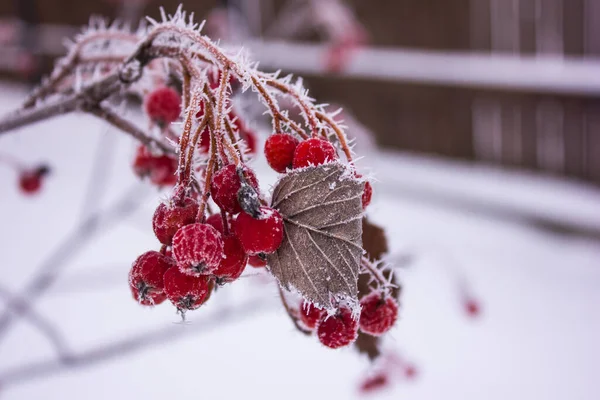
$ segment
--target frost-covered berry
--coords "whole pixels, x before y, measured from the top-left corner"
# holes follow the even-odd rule
[[[293,160],[293,168],[299,168],[306,167],[310,165],[318,165],[333,161],[337,159],[337,154],[335,148],[329,141],[318,138],[311,138],[301,142],[297,147],[296,147]]]
[[[216,204],[223,210],[231,214],[241,213],[242,209],[238,200],[238,193],[242,186],[242,184],[238,175],[235,165],[230,164],[218,171],[213,177],[211,185],[211,195]],[[243,171],[246,182],[258,192],[258,182],[254,173],[250,168],[244,166]]]
[[[260,268],[266,266],[267,264],[266,255],[260,253],[256,255],[250,255],[248,261],[248,262],[252,267],[256,268]]]
[[[389,296],[382,297],[382,293],[374,292],[360,300],[362,309],[359,322],[360,328],[363,332],[374,336],[378,336],[388,331],[394,324],[398,315],[398,306],[395,300]]]
[[[175,202],[171,202],[167,204],[163,203],[159,204],[153,216],[153,230],[158,240],[163,244],[170,245],[175,234],[181,227],[195,222],[197,211],[198,213],[198,203],[193,199],[187,196],[181,204]]]
[[[223,254],[223,242],[220,233],[211,225],[199,223],[186,225],[179,229],[174,236],[172,241],[173,245],[173,253],[181,271],[189,275],[203,275],[212,273],[219,265]]]
[[[283,218],[277,210],[267,207],[261,206],[259,210],[260,216],[256,219],[245,213],[240,213],[237,217],[233,224],[235,233],[247,254],[254,255],[261,253],[269,254],[274,252],[278,249],[282,242],[284,233],[283,226]]]
[[[206,220],[205,223],[210,225],[212,226],[223,235],[224,234],[223,219],[221,215],[222,214],[212,214],[214,215],[210,215]]]
[[[20,172],[19,177],[19,187],[22,193],[28,195],[32,195],[38,193],[42,186],[43,182],[45,176],[49,174],[50,170],[48,166],[41,166],[36,168],[24,170]]]
[[[299,142],[296,138],[288,134],[278,133],[270,136],[265,143],[264,150],[265,156],[269,165],[276,171],[280,173],[285,173],[287,168],[291,168],[294,160],[294,154]]]
[[[155,251],[148,251],[140,256],[135,260],[129,273],[129,283],[131,291],[135,299],[142,305],[155,305],[159,304],[165,300],[163,275],[171,268],[177,265],[173,259]]]
[[[351,309],[342,306],[334,316],[330,316],[324,315],[318,325],[317,330],[317,335],[321,343],[326,346],[334,349],[346,346],[352,343],[356,340],[358,332],[358,321],[353,319]]]
[[[177,91],[172,88],[166,86],[155,89],[146,96],[145,101],[145,108],[146,112],[151,119],[160,124],[168,124],[177,120],[181,112],[181,101],[180,96]]]
[[[218,278],[220,283],[227,283],[236,280],[242,273],[247,263],[248,257],[239,241],[235,235],[223,236],[223,257],[218,267],[212,274]]]
[[[323,316],[326,314],[325,310],[317,308],[312,304],[305,305],[301,305],[299,312],[300,319],[305,326],[310,329],[315,329]]]
[[[192,310],[197,309],[207,300],[211,287],[208,276],[190,276],[183,273],[177,268],[170,268],[164,275],[164,290],[168,299],[181,311]]]
[[[133,165],[134,172],[141,178],[148,177],[152,183],[158,186],[171,186],[175,184],[177,180],[176,174],[178,167],[178,160],[174,157],[163,155],[157,156],[152,154],[144,145],[138,147]]]

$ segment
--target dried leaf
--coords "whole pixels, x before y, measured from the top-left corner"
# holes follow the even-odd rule
[[[371,222],[365,217],[362,222],[363,230],[362,239],[363,243],[363,247],[366,252],[367,258],[372,262],[374,262],[381,259],[384,254],[388,252],[388,244],[384,229],[377,225]]]
[[[337,162],[306,168],[289,173],[278,182],[273,192],[272,207],[278,209],[284,220],[285,238],[279,249],[268,257],[268,263],[271,273],[276,277],[283,288],[298,291],[304,298],[320,307],[334,308],[333,298],[337,301],[346,300],[351,307],[358,305],[357,288],[360,260],[363,252],[362,245],[362,207],[361,198],[363,190],[363,183],[353,178],[345,166]]]

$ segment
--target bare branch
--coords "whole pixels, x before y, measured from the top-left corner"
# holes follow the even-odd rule
[[[85,247],[96,234],[113,226],[122,221],[125,216],[135,211],[142,203],[144,191],[140,190],[143,186],[137,184],[125,193],[123,197],[105,210],[99,211],[91,215],[80,223],[72,232],[65,237],[61,243],[54,251],[40,266],[36,275],[22,291],[20,296],[26,298],[28,302],[22,304],[17,297],[7,303],[7,310],[0,314],[0,341],[2,339],[15,319],[29,310],[33,302],[53,284],[64,267]]]
[[[27,320],[45,336],[56,352],[58,357],[63,360],[67,359],[69,351],[64,338],[62,335],[52,323],[39,314],[32,308],[28,306],[25,300],[14,295],[5,288],[0,285],[0,298],[2,298],[6,304],[13,304],[17,307],[9,310],[10,311],[20,311]]]
[[[209,331],[222,327],[223,324],[254,316],[265,309],[269,304],[274,304],[270,298],[258,297],[243,303],[239,306],[217,310],[194,323],[183,326],[179,324],[174,326],[170,325],[165,328],[128,337],[109,344],[89,349],[79,353],[73,354],[66,360],[53,359],[35,362],[11,369],[0,374],[0,387],[22,384],[30,381],[54,375],[83,366],[89,366],[119,358],[157,345],[161,345],[178,339],[190,334]]]

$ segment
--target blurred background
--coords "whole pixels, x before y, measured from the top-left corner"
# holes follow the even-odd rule
[[[295,331],[277,301],[277,291],[267,276],[252,270],[242,282],[226,289],[182,326],[169,309],[142,310],[128,298],[126,276],[131,260],[144,249],[155,247],[149,221],[159,199],[166,196],[138,183],[129,166],[134,151],[130,140],[87,116],[67,116],[0,136],[0,153],[17,157],[30,165],[44,161],[53,167],[41,196],[24,199],[16,187],[14,170],[0,166],[0,245],[6,260],[0,265],[0,302],[31,289],[50,266],[60,264],[61,275],[52,272],[53,285],[10,331],[0,323],[0,399],[61,398],[238,398],[374,398],[599,399],[600,259],[600,1],[596,0],[241,0],[215,1],[193,0],[183,6],[206,21],[205,33],[229,46],[245,45],[263,70],[280,70],[304,77],[312,98],[343,108],[343,116],[355,141],[360,166],[373,173],[375,194],[370,216],[389,233],[389,256],[403,284],[402,317],[386,345],[387,354],[403,367],[388,386],[366,393],[359,387],[372,370],[365,358],[349,350],[330,351]],[[95,14],[137,23],[145,14],[158,19],[160,6],[173,13],[179,1],[111,0],[1,0],[0,9],[0,106],[3,113],[18,107],[28,91],[51,70],[55,58],[65,54],[63,39],[74,35]],[[115,218],[102,212],[135,192],[132,209]],[[260,176],[273,183],[275,178],[259,155],[255,161]]]

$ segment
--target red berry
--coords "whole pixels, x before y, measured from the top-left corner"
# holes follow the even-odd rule
[[[161,303],[165,300],[163,276],[168,269],[175,269],[176,264],[174,260],[156,251],[148,251],[140,256],[135,260],[129,273],[129,283],[131,291],[135,299],[142,305],[156,305]]]
[[[249,258],[249,263],[252,267],[257,268],[263,267],[267,265],[266,257],[263,255],[260,254],[256,255],[250,255]]]
[[[214,201],[222,210],[232,214],[236,214],[242,211],[238,201],[238,192],[241,187],[241,182],[236,170],[236,165],[230,164],[218,171],[213,177],[211,185],[211,194]],[[244,166],[243,169],[246,180],[254,189],[258,191],[258,182],[254,173],[252,170]]]
[[[406,365],[404,371],[405,377],[408,379],[413,379],[415,378],[417,374],[417,370],[415,366],[408,364],[410,365]]]
[[[254,255],[261,253],[267,254],[275,252],[279,247],[283,239],[284,232],[283,225],[283,219],[277,210],[268,207],[260,206],[260,216],[257,220],[245,213],[240,213],[234,222],[234,230],[242,245],[247,254]]]
[[[198,142],[198,147],[202,153],[206,154],[209,152],[210,146],[210,133],[208,128],[205,128],[201,133]]]
[[[168,124],[177,120],[181,112],[181,100],[177,91],[169,87],[162,87],[154,90],[147,95],[145,101],[145,109],[150,118],[160,124]]]
[[[224,234],[223,219],[221,215],[222,214],[213,214],[206,219],[206,224],[208,224],[212,226],[223,235]]]
[[[243,129],[240,133],[241,139],[245,142],[246,148],[246,153],[252,155],[256,154],[257,140],[256,134],[252,131],[248,129]]]
[[[307,328],[311,329],[315,329],[321,318],[323,318],[326,312],[324,310],[316,308],[313,304],[309,304],[305,305],[301,305],[299,312],[300,318],[302,322]]]
[[[220,233],[211,225],[199,223],[185,225],[177,231],[172,240],[174,257],[177,261],[182,272],[191,275],[200,275],[209,274],[215,270],[220,264],[223,253],[223,242]]]
[[[382,389],[389,385],[389,378],[387,374],[383,372],[380,372],[372,376],[366,378],[361,384],[359,389],[361,393],[365,394],[369,393],[369,394]]]
[[[230,282],[236,280],[242,273],[246,265],[248,258],[237,237],[233,235],[228,235],[223,238],[223,257],[217,269],[212,272],[219,279],[220,283]]]
[[[311,138],[300,143],[296,148],[293,160],[293,168],[299,168],[306,167],[310,165],[318,165],[333,161],[337,159],[337,154],[335,148],[329,141],[318,138]]]
[[[358,321],[353,319],[351,310],[346,307],[342,307],[338,311],[336,315],[328,317],[326,314],[322,317],[317,329],[317,334],[320,342],[326,346],[334,349],[346,346],[354,342],[358,334]]]
[[[178,309],[184,311],[197,309],[207,300],[211,287],[208,276],[190,276],[183,273],[177,268],[170,268],[164,275],[164,289],[167,297]]]
[[[162,244],[170,245],[175,234],[181,227],[195,222],[196,217],[198,210],[198,203],[193,199],[189,197],[184,199],[183,203],[179,204],[172,202],[168,204],[162,203],[157,207],[153,217],[153,229],[156,236]]]
[[[41,166],[36,168],[21,171],[19,178],[19,186],[23,194],[31,195],[36,193],[42,188],[43,179],[51,170],[46,166]]]
[[[299,142],[296,138],[288,134],[278,133],[270,136],[267,140],[264,147],[265,156],[269,165],[276,171],[281,173],[285,173],[287,168],[291,168],[294,160],[294,154]]]
[[[366,209],[371,202],[372,198],[372,193],[373,191],[372,186],[369,181],[365,181],[364,186],[364,188],[362,196],[362,205],[363,209]],[[358,174],[356,174],[357,179],[358,178],[362,178],[362,175]]]
[[[388,331],[394,324],[398,315],[398,306],[395,300],[391,297],[387,296],[383,298],[382,297],[381,293],[373,292],[361,300],[362,311],[360,317],[360,328],[363,332],[374,336],[378,336]]]
[[[468,299],[467,301],[466,299],[464,306],[468,316],[469,316],[473,318],[478,317],[481,311],[479,303],[476,300],[472,299]]]
[[[159,186],[170,186],[176,183],[177,179],[176,173],[178,168],[178,161],[176,158],[164,155],[158,156],[152,154],[144,145],[138,147],[133,166],[134,172],[141,178],[149,176],[151,182]]]

